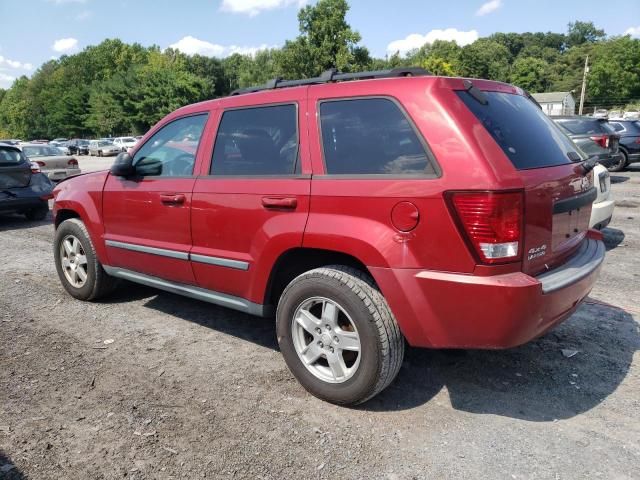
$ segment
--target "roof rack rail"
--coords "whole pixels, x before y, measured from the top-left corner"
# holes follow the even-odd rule
[[[405,68],[397,68],[386,70],[370,71],[350,73],[340,73],[334,68],[325,71],[318,77],[296,80],[285,80],[278,78],[270,80],[264,85],[233,90],[230,95],[234,96],[249,93],[253,93],[266,90],[335,82],[370,79],[391,78],[417,76],[427,76],[432,74],[428,71],[419,67],[407,67]]]

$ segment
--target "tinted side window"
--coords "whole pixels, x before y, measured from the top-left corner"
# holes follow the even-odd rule
[[[296,105],[279,105],[224,111],[217,134],[210,173],[216,175],[291,175],[297,172],[298,145],[297,110]]]
[[[133,163],[139,176],[188,176],[192,175],[195,162],[195,157],[197,150],[207,118],[207,114],[201,114],[176,120],[164,126],[157,132],[136,152]]]
[[[559,119],[558,121],[562,127],[563,127],[569,132],[574,135],[580,135],[604,133],[613,133],[614,129],[606,121],[602,120],[578,119]]]
[[[406,116],[392,100],[382,98],[324,101],[320,105],[320,117],[326,174],[435,174],[434,169],[428,158],[424,147]]]
[[[554,166],[571,163],[570,158],[575,155],[580,155],[574,143],[559,129],[557,125],[538,108],[532,101],[520,95],[498,92],[484,92],[488,103],[484,105],[466,91],[458,91],[458,96],[482,124],[511,161],[514,167],[519,170]]]

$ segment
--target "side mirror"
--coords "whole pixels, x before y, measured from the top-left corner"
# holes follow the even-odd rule
[[[115,176],[124,177],[132,176],[135,172],[135,168],[133,166],[133,158],[127,153],[123,152],[118,155],[110,170],[110,173]]]

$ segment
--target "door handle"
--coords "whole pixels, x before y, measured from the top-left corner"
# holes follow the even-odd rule
[[[160,197],[161,202],[166,205],[181,205],[185,203],[186,198],[184,194],[162,193]]]
[[[263,207],[267,209],[285,209],[294,210],[297,206],[297,198],[293,197],[262,197],[262,203]]]

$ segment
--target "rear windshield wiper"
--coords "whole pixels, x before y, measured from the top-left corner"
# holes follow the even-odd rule
[[[598,163],[598,157],[594,156],[593,156],[586,159],[588,160],[583,161],[581,165],[584,171],[585,175],[594,169],[595,167]]]
[[[473,85],[472,81],[464,79],[463,84],[465,89],[471,96],[473,98],[481,104],[484,105],[488,105],[488,100],[486,94],[481,90]]]

